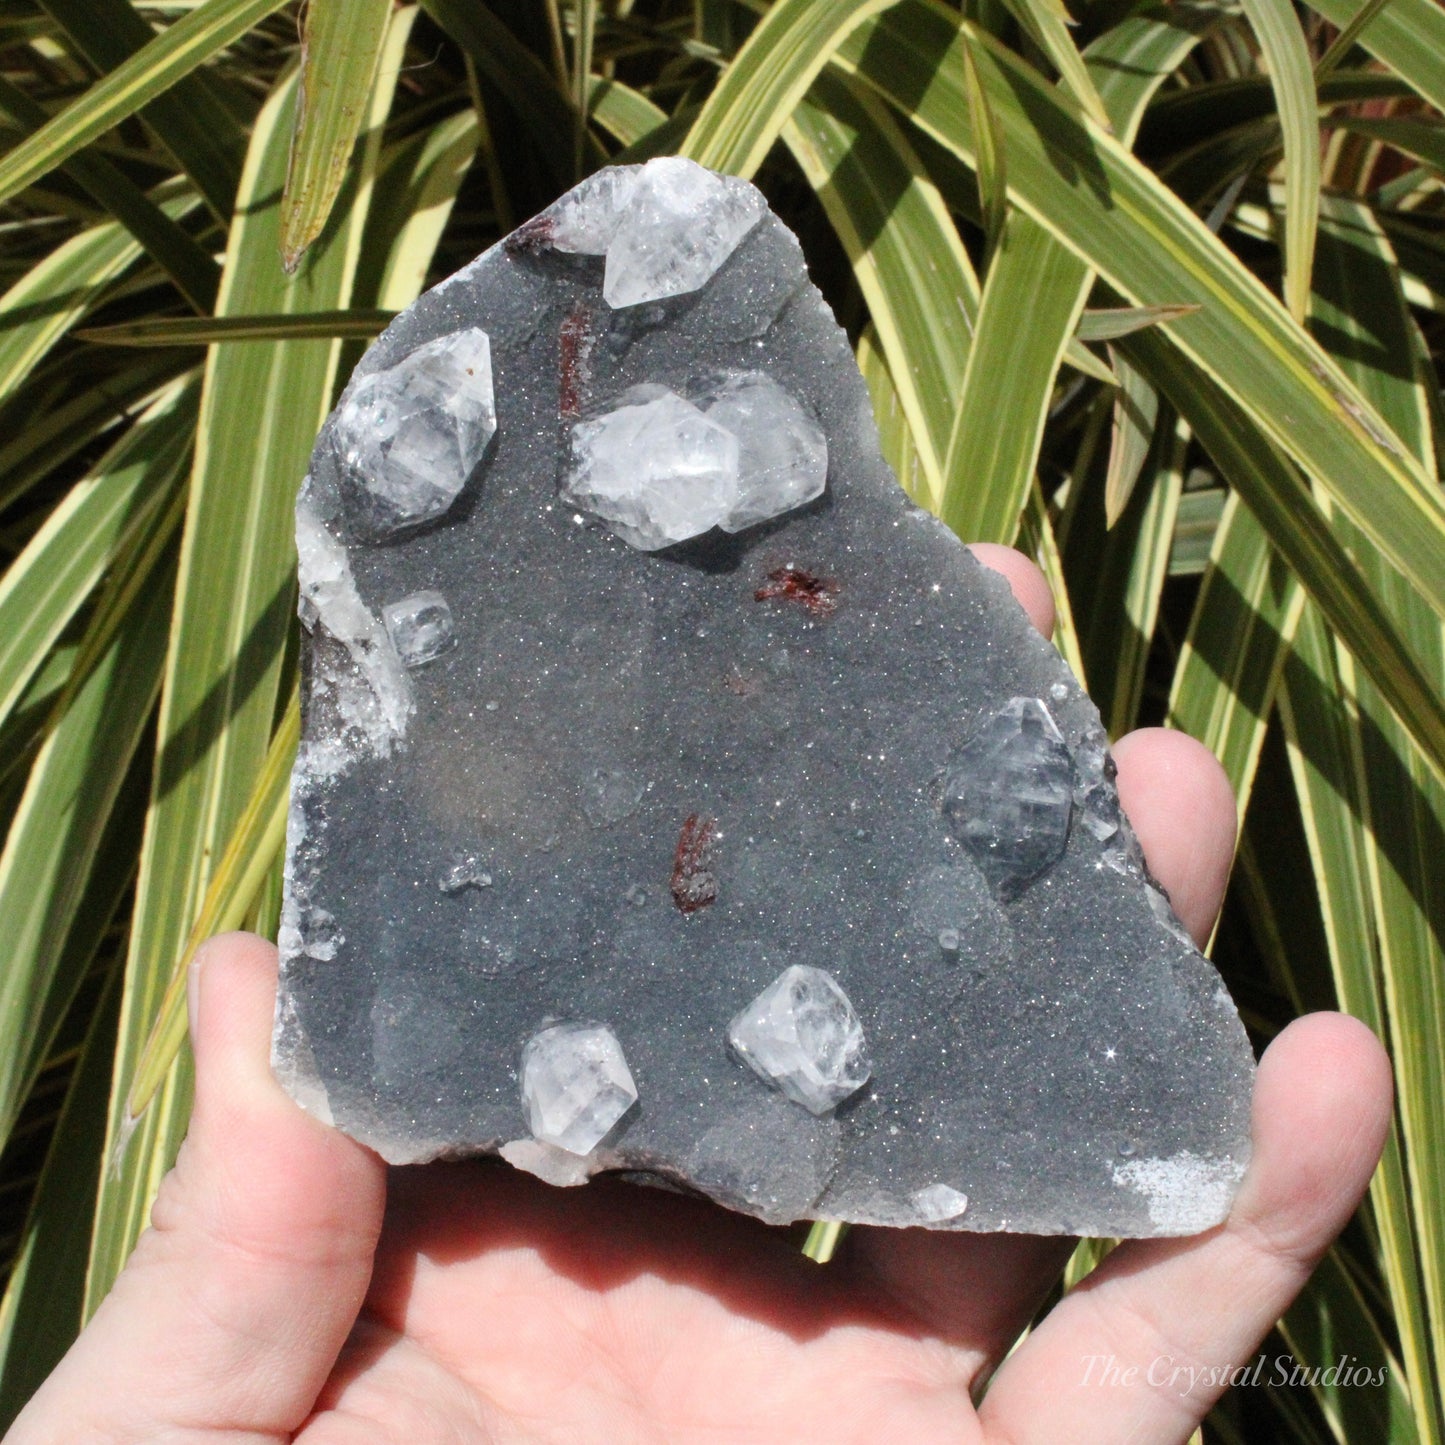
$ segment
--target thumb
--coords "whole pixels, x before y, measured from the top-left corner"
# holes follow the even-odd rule
[[[196,1096],[189,1134],[154,1204],[150,1227],[92,1322],[15,1423],[8,1445],[39,1445],[79,1439],[141,1440],[177,1432],[224,1433],[230,1441],[288,1439],[306,1418],[355,1319],[368,1286],[384,1203],[385,1167],[375,1155],[300,1110],[273,1079],[268,1062],[277,973],[276,950],[256,937],[234,934],[212,940],[199,952],[191,977],[191,1018],[196,1067]]]

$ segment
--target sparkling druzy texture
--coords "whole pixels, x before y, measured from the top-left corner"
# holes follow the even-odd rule
[[[912,506],[881,460],[866,393],[844,336],[809,281],[797,243],[751,188],[672,159],[596,176],[402,314],[365,357],[321,436],[297,505],[306,721],[293,787],[274,1066],[298,1100],[397,1162],[490,1151],[561,1185],[614,1169],[692,1189],[773,1222],[814,1217],[957,1229],[1136,1235],[1191,1233],[1223,1217],[1247,1158],[1252,1056],[1230,999],[1149,879],[1118,801],[1099,715],[1008,593],[937,521]]]

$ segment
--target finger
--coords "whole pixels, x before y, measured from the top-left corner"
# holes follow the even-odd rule
[[[1339,1014],[1317,1014],[1295,1022],[1280,1035],[1261,1061],[1253,1105],[1254,1156],[1229,1221],[1196,1239],[1127,1241],[1065,1299],[998,1372],[980,1411],[987,1430],[1012,1445],[1067,1440],[1076,1445],[1124,1440],[1184,1441],[1295,1296],[1361,1199],[1384,1144],[1392,1098],[1388,1062],[1381,1046],[1362,1024]]]
[[[193,1037],[196,1066],[195,1103],[188,1138],[155,1203],[150,1226],[95,1318],[16,1424],[15,1445],[91,1438],[158,1438],[177,1431],[288,1438],[308,1414],[364,1299],[382,1215],[385,1170],[376,1156],[300,1110],[274,1081],[268,1061],[277,974],[276,949],[249,935],[228,935],[204,946],[193,979]]]
[[[1073,1248],[1070,1240],[1006,1236],[971,1237],[925,1231],[855,1228],[849,1233],[846,1256],[862,1277],[906,1308],[926,1327],[964,1349],[975,1371],[988,1367],[1009,1347],[1041,1301]],[[1139,838],[1151,871],[1169,893],[1182,920],[1198,940],[1207,936],[1221,901],[1233,850],[1235,810],[1226,777],[1211,753],[1185,735],[1162,729],[1152,729],[1126,736],[1115,748],[1120,796]]]
[[[992,543],[975,543],[968,548],[983,565],[1002,575],[1009,584],[1015,598],[1024,609],[1036,630],[1046,637],[1052,634],[1055,614],[1054,601],[1050,587],[1041,570],[1023,554],[1012,548]]]
[[[1224,895],[1233,856],[1236,827],[1236,805],[1226,773],[1208,749],[1185,734],[1171,729],[1142,729],[1120,739],[1113,749],[1121,804],[1135,831],[1150,869],[1168,893],[1177,915],[1201,946],[1212,929]]]

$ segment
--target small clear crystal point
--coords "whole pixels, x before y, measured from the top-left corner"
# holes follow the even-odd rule
[[[346,468],[352,525],[359,536],[371,542],[440,517],[451,508],[496,430],[489,341],[486,332],[474,327],[446,334],[417,348],[396,365],[362,377],[336,415],[336,433],[342,460]]]
[[[621,394],[607,411],[582,419],[571,428],[570,458],[560,494],[566,502],[603,519],[615,534],[640,550],[656,550],[701,535],[720,523],[737,501],[739,444],[733,433],[704,416],[696,406],[664,387],[644,384]]]
[[[1006,889],[1018,887],[1041,874],[1061,856],[1067,840],[1073,805],[1073,767],[1070,753],[1046,706],[1036,697],[1015,697],[994,715],[958,753],[944,780],[943,810],[955,835],[965,844],[991,884]]]
[[[660,157],[646,163],[635,183],[607,250],[603,294],[610,307],[623,308],[696,291],[711,278],[766,212],[766,204],[757,188],[738,178],[719,175],[682,157]]]
[[[387,631],[402,662],[409,667],[418,667],[439,657],[455,644],[455,632],[450,608],[444,596],[434,589],[413,594],[383,608],[383,618]]]
[[[579,1155],[588,1154],[615,1126],[640,1097],[620,1044],[610,1029],[599,1023],[564,1022],[544,1028],[529,1040],[523,1050],[521,1064],[521,1097],[532,1137]]]
[[[862,1024],[842,988],[826,971],[805,964],[789,966],[730,1023],[728,1037],[732,1049],[762,1079],[817,1116],[825,1114],[859,1090],[870,1078]]]

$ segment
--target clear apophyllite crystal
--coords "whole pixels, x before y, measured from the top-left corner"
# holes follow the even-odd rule
[[[709,281],[767,210],[758,189],[737,178],[719,175],[681,157],[660,157],[646,163],[632,188],[607,249],[603,297],[614,308],[633,306],[695,291]]]
[[[376,540],[440,517],[451,508],[496,430],[489,338],[483,330],[471,326],[420,345],[398,364],[364,376],[346,398],[336,417],[336,435],[346,473],[344,480],[351,525],[363,540]]]
[[[717,526],[732,534],[790,511],[822,495],[827,481],[827,444],[821,429],[796,400],[763,372],[723,372],[689,399],[655,383],[637,385],[613,400],[607,408],[571,428],[571,453],[562,486],[563,499],[605,520],[616,534],[642,550],[654,550],[699,536]]]
[[[392,642],[403,663],[409,667],[419,666],[440,656],[455,644],[454,624],[449,606],[444,596],[434,589],[413,594],[383,608],[383,619]]]
[[[862,1026],[846,994],[829,973],[813,966],[794,965],[786,969],[729,1024],[728,1039],[734,1051],[761,1078],[815,1115],[824,1115],[858,1091],[870,1078]]]
[[[531,1037],[522,1051],[520,1092],[533,1138],[583,1156],[601,1142],[640,1097],[620,1044],[609,1028],[599,1023],[566,1022],[549,1026]]]
[[[916,1191],[910,1200],[922,1221],[932,1223],[958,1218],[964,1214],[968,1205],[967,1195],[946,1184],[937,1183]]]
[[[605,520],[613,532],[640,550],[656,550],[711,531],[728,514],[737,498],[739,445],[734,434],[706,417],[696,406],[664,387],[652,384],[633,387],[618,397],[607,412],[579,421],[571,430],[571,452],[561,491],[564,500]]]
[[[1073,804],[1073,769],[1070,753],[1046,706],[1036,697],[1015,697],[1005,704],[958,753],[944,780],[943,810],[955,835],[966,845],[990,883],[1005,889],[1018,888],[1044,871],[1060,857],[1067,841]]]
[[[826,485],[828,452],[823,431],[792,395],[762,371],[726,373],[698,402],[710,420],[723,426],[738,438],[740,447],[738,491],[736,501],[719,525],[732,534],[783,514],[822,495]]]
[[[619,166],[605,168],[588,177],[564,196],[545,214],[547,243],[557,250],[578,254],[601,255],[606,253],[632,197],[643,166]]]

